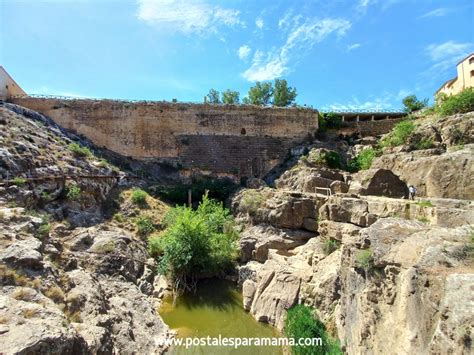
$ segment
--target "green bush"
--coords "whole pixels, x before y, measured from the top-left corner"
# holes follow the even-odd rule
[[[330,254],[339,248],[340,244],[340,242],[335,240],[330,239],[326,239],[323,243],[323,250],[324,254],[328,255]]]
[[[357,252],[356,257],[356,263],[357,267],[362,268],[367,271],[368,270],[373,266],[373,260],[372,251],[369,249],[365,250],[361,250]]]
[[[81,147],[79,144],[75,143],[71,143],[70,145],[69,143],[68,149],[72,152],[78,157],[89,157],[93,156],[92,152],[86,147]]]
[[[380,151],[376,149],[372,148],[367,148],[363,150],[347,163],[347,170],[351,172],[356,172],[362,170],[370,169],[375,158],[380,155]]]
[[[146,199],[148,195],[148,193],[141,189],[137,188],[136,188],[132,190],[131,198],[132,202],[136,205],[143,205],[146,203]]]
[[[467,88],[458,94],[449,96],[443,96],[438,100],[438,104],[436,108],[436,112],[442,116],[446,116],[455,114],[460,113],[464,113],[474,111],[474,88]]]
[[[331,168],[338,169],[343,168],[342,159],[339,153],[334,151],[321,152],[311,151],[308,156],[307,161],[314,164],[325,165]]]
[[[416,95],[409,95],[402,100],[402,102],[404,106],[404,111],[409,113],[422,109],[426,107],[428,103],[428,99],[421,100],[421,101],[417,99]]]
[[[20,177],[16,177],[10,181],[13,184],[19,186],[21,186],[25,184],[27,180],[24,178]]]
[[[36,235],[39,239],[41,239],[48,236],[50,232],[52,227],[47,217],[43,217],[42,219],[42,223],[40,225],[37,230]]]
[[[135,223],[139,234],[143,236],[147,236],[155,230],[155,227],[152,220],[148,217],[142,216],[140,216],[136,218]]]
[[[382,147],[393,147],[402,145],[407,143],[408,139],[415,129],[416,127],[415,123],[409,119],[400,122],[395,125],[391,132],[386,135],[381,141],[380,143]]]
[[[79,199],[81,195],[81,191],[80,187],[75,184],[71,184],[66,186],[66,192],[67,190],[66,197],[69,199],[74,201]]]
[[[298,346],[296,345],[291,348],[292,354],[299,355],[317,355],[342,354],[342,353],[337,342],[332,339],[327,333],[325,325],[317,318],[313,316],[314,310],[308,306],[302,305],[295,305],[288,310],[284,328],[285,334],[288,338],[293,338],[296,342],[302,338],[321,338],[321,345],[307,346]]]
[[[161,235],[150,238],[149,243],[149,252],[154,255],[159,254],[158,261],[158,271],[172,280],[175,289],[186,288],[189,282],[200,276],[213,276],[222,274],[232,267],[238,255],[237,242],[238,236],[233,227],[233,219],[230,213],[223,205],[208,198],[206,194],[196,210],[184,206],[171,209],[163,221],[167,227]]]

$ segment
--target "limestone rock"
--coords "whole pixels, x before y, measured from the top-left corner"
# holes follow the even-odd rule
[[[43,259],[42,255],[39,251],[42,245],[41,241],[32,237],[25,240],[19,241],[14,243],[7,247],[4,251],[0,252],[0,259],[5,262],[12,264],[16,266],[34,269],[41,269],[43,266]]]
[[[408,197],[408,188],[405,182],[404,182],[396,175],[392,171],[384,169],[370,169],[366,170],[363,170],[353,176],[348,193],[363,195],[372,195],[389,197],[400,198]]]

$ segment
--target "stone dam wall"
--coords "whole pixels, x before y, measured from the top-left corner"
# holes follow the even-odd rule
[[[134,102],[107,100],[90,100],[82,99],[72,100],[51,98],[21,97],[12,99],[11,102],[39,112],[51,118],[58,124],[65,128],[90,139],[93,143],[123,156],[147,162],[170,163],[180,168],[184,175],[196,171],[213,173],[219,176],[248,177],[262,177],[274,167],[287,158],[291,148],[299,145],[315,133],[318,128],[318,112],[314,109],[261,107],[246,105],[222,105],[152,102]]]

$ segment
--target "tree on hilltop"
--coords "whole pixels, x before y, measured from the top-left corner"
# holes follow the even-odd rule
[[[416,95],[410,95],[405,97],[402,101],[402,102],[404,106],[404,111],[408,113],[409,113],[422,109],[426,107],[428,103],[428,99],[427,98],[422,100],[421,101],[417,99]]]
[[[228,89],[222,93],[222,103],[227,104],[238,104],[240,100],[240,94],[238,91],[230,90],[232,89]]]
[[[262,83],[257,81],[255,85],[249,89],[248,97],[244,98],[244,103],[247,104],[266,106],[270,105],[273,93],[272,82],[264,82]]]
[[[273,96],[273,106],[286,107],[292,105],[295,101],[297,94],[296,88],[288,87],[287,81],[284,79],[275,79],[274,83]]]
[[[206,95],[205,100],[207,102],[213,104],[219,104],[220,102],[220,92],[214,89],[210,89],[208,94]]]

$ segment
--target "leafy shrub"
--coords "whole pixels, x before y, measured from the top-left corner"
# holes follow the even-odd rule
[[[438,100],[438,104],[436,108],[437,113],[442,116],[446,116],[455,114],[460,113],[464,113],[474,111],[474,88],[467,88],[458,94],[449,96],[443,96]]]
[[[286,319],[285,320],[285,335],[289,338],[293,338],[296,342],[302,338],[321,338],[321,345],[305,346],[294,346],[291,348],[292,354],[299,355],[314,355],[343,354],[337,343],[327,333],[325,325],[317,318],[313,316],[314,310],[308,306],[302,305],[295,305],[288,310]]]
[[[40,238],[40,239],[45,237],[48,236],[52,228],[50,223],[45,219],[43,219],[42,223],[39,227],[37,231],[37,237]]]
[[[380,151],[376,149],[372,148],[368,148],[363,150],[347,163],[347,170],[351,172],[356,172],[362,170],[370,169],[375,158],[380,155]]]
[[[121,223],[125,222],[125,218],[123,214],[119,212],[113,215],[113,219],[118,222]]]
[[[334,151],[319,152],[315,151],[311,151],[308,156],[307,160],[314,164],[325,165],[331,168],[342,168],[343,164],[342,163],[342,159],[339,153]]]
[[[68,147],[69,150],[74,153],[75,156],[80,157],[92,157],[93,154],[92,153],[87,147],[81,147],[79,144],[75,143],[71,143]]]
[[[143,236],[146,236],[153,232],[155,229],[153,222],[149,217],[139,216],[135,221],[136,226],[139,234]]]
[[[66,194],[67,198],[74,201],[79,199],[81,195],[81,191],[82,192],[79,186],[75,184],[69,184],[71,185],[67,185],[66,188],[67,193]]]
[[[21,186],[25,184],[27,180],[24,178],[20,177],[16,177],[10,181],[13,184],[19,186]]]
[[[373,260],[372,251],[369,249],[365,250],[361,250],[357,252],[356,257],[356,266],[362,268],[367,271],[368,270],[372,267],[373,264]]]
[[[146,203],[146,199],[148,195],[148,193],[141,189],[137,188],[134,188],[131,195],[132,204],[133,203],[136,205],[143,205]]]
[[[327,255],[331,254],[333,252],[339,248],[340,244],[340,242],[335,240],[330,239],[326,239],[323,244],[323,252]]]
[[[413,132],[415,130],[416,126],[412,120],[405,120],[396,124],[390,133],[389,133],[382,139],[380,143],[382,147],[392,147],[399,146],[405,144],[410,136]]]
[[[158,271],[172,280],[175,289],[181,289],[187,287],[189,281],[194,279],[198,276],[211,276],[220,274],[231,268],[237,257],[237,247],[236,243],[238,236],[233,227],[233,219],[229,211],[222,206],[222,204],[209,199],[206,194],[196,210],[184,206],[171,209],[164,220],[167,229],[161,235],[150,238],[149,243],[149,252],[155,255],[159,253],[158,262]]]

